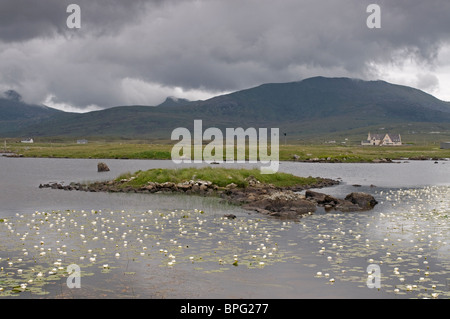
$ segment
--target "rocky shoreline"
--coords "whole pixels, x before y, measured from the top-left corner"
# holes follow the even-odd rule
[[[370,160],[364,161],[357,161],[351,163],[401,163],[407,161],[449,161],[449,158],[431,157],[420,155],[422,156],[417,156],[401,158],[393,158],[395,159],[387,158],[378,158]],[[329,157],[302,159],[297,155],[294,154],[291,161],[295,162],[310,163],[347,163],[347,159],[338,159]]]
[[[295,219],[307,214],[315,212],[318,207],[323,207],[327,210],[336,210],[344,212],[351,212],[369,210],[373,208],[377,203],[373,196],[368,194],[355,192],[347,195],[343,200],[325,194],[309,190],[337,185],[339,181],[323,178],[318,178],[315,184],[290,187],[276,187],[270,184],[261,183],[253,177],[247,178],[248,186],[243,188],[232,183],[224,187],[220,187],[208,181],[194,180],[178,183],[167,182],[163,183],[149,182],[144,186],[135,187],[126,185],[131,179],[125,179],[118,181],[95,182],[89,184],[73,183],[66,185],[55,183],[41,184],[38,188],[47,188],[71,191],[102,192],[141,193],[178,193],[205,196],[214,196],[219,197],[228,202],[240,206],[245,209],[255,211],[267,215],[282,218]],[[306,191],[305,195],[299,194],[299,191]]]
[[[410,157],[396,158],[381,157],[379,158],[355,161],[347,161],[347,158],[339,159],[331,157],[315,157],[306,159],[302,159],[301,157],[295,154],[290,158],[282,161],[289,162],[316,163],[381,163],[401,163],[407,161],[450,161],[450,158],[435,157],[422,155],[414,156]],[[0,152],[0,156],[4,157],[15,158],[23,158],[28,156],[20,154],[8,151],[9,152]],[[69,159],[72,157],[61,157],[45,156],[37,158],[62,158]],[[124,157],[117,158],[114,159],[132,159],[134,158]],[[32,156],[32,158],[36,158],[36,156]],[[87,157],[90,159],[92,157]]]

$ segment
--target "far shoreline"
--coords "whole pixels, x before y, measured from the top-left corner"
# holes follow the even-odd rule
[[[410,161],[432,161],[436,162],[439,161],[443,162],[450,161],[450,158],[441,158],[422,156],[424,157],[402,158],[383,158],[370,160],[354,161],[335,160],[317,159],[302,160],[282,159],[279,160],[280,163],[315,163],[338,164],[393,164],[406,163]],[[82,157],[59,156],[28,156],[21,154],[0,152],[0,157],[13,158],[42,159],[78,159],[101,160],[149,160],[172,161],[171,159],[165,158],[144,158],[122,157],[88,157],[80,156]],[[210,163],[203,161],[202,164],[217,165],[230,164],[237,163],[235,162]],[[182,163],[185,164],[194,164],[193,161],[190,163]],[[250,163],[246,161],[245,164]]]
[[[441,149],[437,144],[390,146],[333,145],[315,144],[292,144],[288,145],[280,145],[278,162],[330,163],[391,163],[417,160],[440,161],[450,161],[450,149]],[[172,160],[172,144],[167,143],[161,144],[114,142],[101,142],[93,141],[88,144],[62,143],[35,143],[31,144],[9,143],[0,150],[0,156],[19,158],[61,158],[84,159],[97,159],[101,160],[114,159]]]

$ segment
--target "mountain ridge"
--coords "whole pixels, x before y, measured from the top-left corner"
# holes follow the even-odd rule
[[[398,127],[417,122],[420,126],[440,129],[445,128],[450,122],[450,104],[420,90],[379,80],[373,81],[345,78],[329,78],[320,76],[294,82],[280,83],[267,83],[254,87],[214,97],[207,100],[192,101],[170,97],[157,106],[118,106],[103,110],[79,114],[59,112],[42,117],[36,121],[28,120],[26,127],[22,125],[6,132],[13,136],[100,136],[156,138],[170,139],[171,131],[178,127],[192,128],[194,119],[202,119],[205,127],[217,127],[221,129],[228,127],[279,127],[280,131],[288,132],[290,136],[306,137],[316,135],[329,135],[338,132],[362,131],[367,128],[381,126]],[[4,135],[5,131],[0,128],[0,135]]]
[[[63,113],[63,112],[44,105],[32,104],[28,104],[22,101],[19,94],[14,98],[0,97],[0,135],[9,135],[7,134],[17,135],[17,132],[23,129],[26,129],[28,125],[35,125],[52,117],[57,114]],[[11,90],[7,92],[13,91]]]

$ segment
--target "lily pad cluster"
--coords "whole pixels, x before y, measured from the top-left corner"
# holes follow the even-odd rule
[[[0,225],[1,246],[0,253],[0,296],[8,296],[19,295],[24,292],[34,295],[47,295],[54,285],[65,286],[68,276],[67,267],[73,263],[81,268],[81,277],[102,275],[102,278],[118,269],[126,274],[129,262],[136,263],[143,262],[147,265],[168,268],[183,267],[182,264],[195,265],[195,269],[206,273],[229,270],[235,267],[260,268],[280,262],[287,258],[278,246],[277,241],[287,227],[283,228],[266,219],[251,218],[246,216],[232,219],[222,216],[211,215],[201,210],[190,210],[130,212],[122,211],[78,211],[72,210],[18,214],[12,218],[5,219]]]
[[[319,230],[309,239],[317,245],[316,253],[324,258],[324,265],[316,273],[316,277],[321,278],[328,284],[336,284],[340,281],[354,282],[359,287],[367,287],[367,281],[373,281],[373,274],[368,269],[368,265],[378,265],[381,273],[379,290],[389,294],[412,298],[449,298],[448,281],[450,277],[450,223],[448,217],[450,213],[449,199],[450,195],[450,188],[445,186],[431,186],[422,188],[381,191],[376,194],[385,208],[383,212],[361,215],[357,218],[351,214],[334,214],[335,226],[330,228],[329,220],[330,214],[312,216],[308,221],[308,226]]]

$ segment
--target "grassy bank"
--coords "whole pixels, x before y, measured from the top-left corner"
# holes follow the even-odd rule
[[[171,159],[171,151],[174,144],[155,144],[116,142],[92,142],[88,144],[62,143],[37,143],[33,144],[7,143],[6,150],[17,154],[21,154],[25,157],[81,158],[116,159]],[[379,147],[352,145],[340,145],[321,144],[317,145],[280,145],[279,152],[281,161],[293,160],[294,156],[300,161],[306,161],[315,159],[339,162],[370,162],[376,159],[388,158],[396,160],[407,158],[450,158],[450,150],[439,149],[439,145],[434,144],[422,145],[408,145],[393,147]]]
[[[171,145],[157,144],[121,143],[93,142],[88,144],[62,143],[48,143],[20,144],[16,143],[7,145],[8,150],[17,154],[21,154],[25,157],[40,157],[63,158],[91,158],[114,159],[171,159]]]
[[[433,158],[450,158],[450,150],[441,149],[435,145],[419,145],[387,146],[383,147],[377,146],[362,146],[356,145],[352,146],[330,145],[308,145],[304,146],[290,145],[280,146],[280,159],[285,160],[292,160],[295,154],[299,161],[305,161],[313,159],[320,159],[339,162],[370,162],[377,159],[383,159],[388,158],[394,160],[406,159]]]
[[[236,184],[239,188],[248,186],[248,178],[252,176],[262,183],[267,184],[272,184],[277,187],[303,186],[317,183],[319,179],[312,177],[300,177],[285,173],[265,174],[261,174],[259,169],[228,169],[216,167],[206,167],[204,168],[161,169],[152,169],[145,171],[138,171],[132,174],[130,173],[119,176],[115,181],[128,180],[122,186],[141,187],[147,185],[148,182],[165,183],[163,182],[181,183],[193,180],[199,180],[208,181],[217,186],[224,187],[232,183]]]

